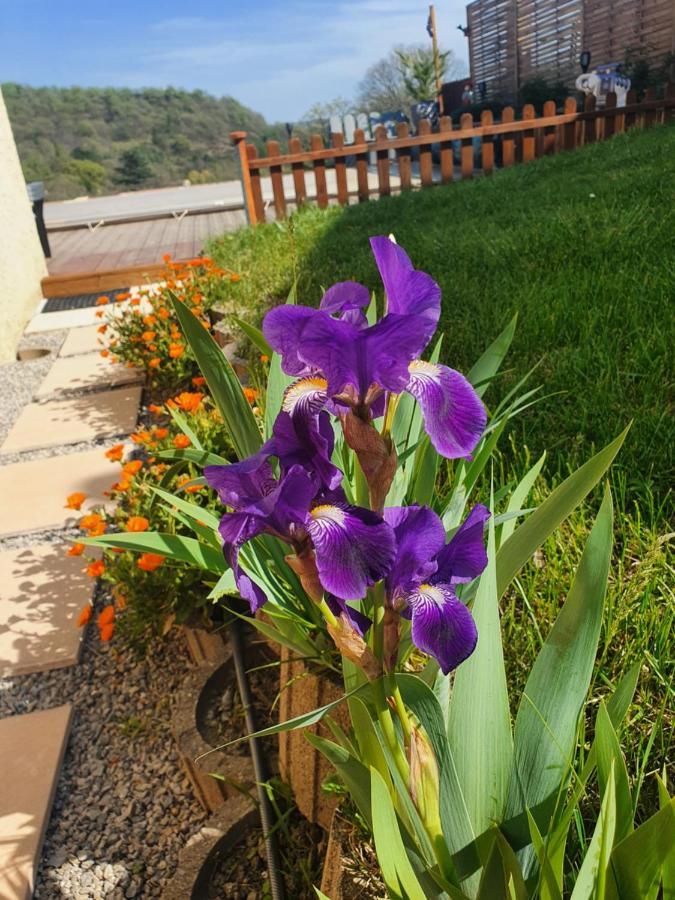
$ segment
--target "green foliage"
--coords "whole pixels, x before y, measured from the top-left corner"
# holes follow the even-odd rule
[[[259,144],[263,138],[280,136],[282,128],[267,124],[263,117],[228,97],[215,98],[202,91],[189,92],[173,88],[136,90],[109,88],[36,88],[5,82],[2,90],[26,179],[45,181],[50,199],[66,199],[91,191],[79,172],[70,171],[72,160],[87,160],[100,164],[105,169],[105,178],[93,185],[97,193],[113,192],[121,187],[155,187],[180,183],[197,172],[196,183],[237,178],[237,170],[229,140],[229,131],[243,129]],[[134,153],[134,159],[124,155]]]
[[[563,81],[551,81],[541,76],[537,76],[526,81],[521,85],[519,99],[522,104],[532,104],[539,113],[541,113],[545,102],[551,100],[555,101],[557,106],[561,106],[570,93],[569,89]]]
[[[74,158],[68,165],[67,174],[71,175],[78,179],[87,194],[92,195],[99,193],[101,188],[105,181],[106,177],[106,171],[103,165],[91,160],[82,158]]]
[[[436,71],[433,52],[430,47],[420,47],[413,50],[398,49],[395,51],[398,59],[403,84],[408,94],[413,101],[423,101],[433,99],[437,93]],[[438,75],[442,79],[446,71],[450,54],[449,52],[440,52],[438,56],[439,68]]]

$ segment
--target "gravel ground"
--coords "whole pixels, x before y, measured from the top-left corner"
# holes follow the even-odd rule
[[[69,703],[74,705],[73,724],[47,831],[34,893],[36,900],[84,900],[158,897],[176,867],[179,851],[207,817],[193,797],[189,781],[181,769],[170,729],[170,699],[190,666],[182,638],[171,639],[140,659],[118,644],[101,644],[95,626],[88,626],[79,666],[0,680],[0,718]],[[48,371],[67,332],[54,331],[23,338],[20,347],[49,347],[54,353],[38,360],[0,365],[3,390],[0,396],[0,444]],[[0,539],[0,551],[43,541],[62,541],[80,532],[62,529]],[[103,446],[113,441],[98,441],[0,457],[0,465]],[[110,600],[99,586],[95,604],[98,609]]]
[[[139,659],[119,645],[101,643],[94,625],[88,627],[80,666],[0,680],[0,718],[67,703],[74,704],[74,721],[45,840],[35,891],[36,900],[111,898],[157,897],[176,866],[179,851],[207,816],[192,796],[191,785],[182,771],[170,730],[170,700],[189,667],[187,652],[179,635]],[[96,604],[99,608],[107,602],[104,592],[99,590]]]

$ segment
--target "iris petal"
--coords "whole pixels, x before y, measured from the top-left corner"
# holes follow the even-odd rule
[[[420,317],[426,320],[427,342],[434,333],[440,315],[441,293],[439,286],[426,272],[415,270],[406,252],[386,236],[377,236],[370,239],[371,246],[384,286],[387,298],[387,312],[395,314]]]
[[[477,504],[470,513],[448,543],[437,556],[437,570],[432,579],[453,584],[469,582],[480,575],[487,565],[487,556],[484,540],[484,524],[490,517],[490,511],[481,504]]]
[[[394,535],[391,527],[372,511],[348,505],[336,505],[325,503],[313,508],[306,519],[306,528],[313,542],[320,580],[326,590],[343,600],[364,598],[367,587],[386,575],[393,560],[395,551]]]
[[[426,580],[436,572],[435,556],[443,549],[445,541],[445,532],[441,520],[430,508],[413,505],[406,507],[392,507],[384,510],[384,518],[393,529],[396,542],[396,553],[394,561],[386,580],[387,596],[393,600],[400,593],[406,591],[413,584],[418,584]]]
[[[366,287],[355,281],[344,281],[332,285],[325,293],[320,303],[320,309],[330,313],[335,313],[364,308],[370,304],[370,294]]]
[[[416,646],[437,660],[444,674],[448,673],[469,657],[475,648],[478,636],[474,620],[468,608],[456,598],[451,585],[441,583],[435,585],[423,584],[407,597],[412,613],[412,640]]]
[[[417,360],[409,365],[410,378],[406,390],[414,396],[420,405],[426,428],[432,444],[438,453],[448,458],[469,458],[485,429],[487,414],[480,399],[467,379],[458,372],[440,364]]]
[[[263,332],[267,341],[273,349],[282,356],[282,368],[285,373],[291,375],[304,375],[308,373],[308,366],[299,354],[302,343],[302,336],[307,324],[317,317],[324,317],[331,320],[327,314],[309,307],[288,304],[273,308],[265,317],[263,323]]]
[[[325,599],[328,606],[336,617],[345,614],[359,635],[363,637],[373,622],[370,618],[347,604],[343,599],[338,598],[334,595],[329,593],[325,595]]]
[[[259,453],[241,462],[228,465],[205,466],[203,473],[209,485],[216,490],[222,503],[237,509],[242,509],[254,503],[273,490],[276,484],[271,468],[266,461],[266,457]]]
[[[278,457],[283,473],[295,465],[300,465],[307,473],[315,475],[319,483],[330,489],[338,488],[342,480],[342,472],[330,462],[334,444],[334,433],[327,413],[290,416],[288,412],[281,411],[276,419],[273,428],[273,435],[262,448],[262,453]]]

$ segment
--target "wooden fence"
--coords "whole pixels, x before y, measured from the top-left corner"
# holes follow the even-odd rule
[[[384,196],[413,187],[413,150],[417,157],[418,174],[414,186],[428,187],[435,183],[432,145],[436,145],[440,183],[452,182],[455,176],[453,143],[460,142],[458,175],[463,179],[473,178],[476,157],[480,158],[480,169],[485,176],[496,168],[495,149],[499,149],[500,165],[504,167],[603,140],[634,127],[646,127],[666,121],[675,109],[675,85],[668,84],[659,100],[654,89],[649,90],[639,104],[633,91],[628,93],[626,106],[618,108],[614,94],[608,95],[605,107],[597,110],[594,96],[586,97],[583,110],[579,110],[576,98],[567,98],[562,113],[557,113],[553,100],[544,104],[542,116],[538,117],[532,105],[523,106],[522,119],[516,120],[512,106],[504,108],[499,122],[494,121],[492,112],[484,110],[479,123],[475,123],[471,114],[462,114],[458,129],[447,116],[441,119],[438,131],[432,131],[429,121],[420,121],[417,135],[411,135],[407,123],[397,125],[397,138],[387,138],[384,126],[376,128],[374,141],[367,142],[361,129],[356,129],[354,143],[346,146],[342,134],[331,134],[331,147],[325,147],[320,135],[312,135],[309,150],[303,149],[299,138],[290,138],[287,152],[282,154],[279,141],[267,141],[267,156],[259,157],[255,145],[246,142],[247,132],[233,132],[230,136],[238,150],[246,209],[250,224],[265,222],[268,202],[272,204],[276,220],[286,218],[290,206],[298,208],[308,201],[306,174],[313,169],[316,203],[323,209],[334,199],[343,206],[355,199],[363,203],[373,195]],[[265,170],[270,171],[271,197],[264,199],[262,177]],[[373,187],[369,178],[369,154],[374,154],[376,162],[371,174],[376,182]],[[333,191],[328,188],[327,165],[332,162]],[[355,170],[355,178],[348,179],[348,166]],[[392,174],[397,182],[392,186]]]

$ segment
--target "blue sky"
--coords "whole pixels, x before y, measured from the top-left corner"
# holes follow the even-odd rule
[[[350,98],[364,70],[396,44],[428,41],[425,28],[429,4],[415,0],[336,0],[330,3],[319,0],[222,0],[218,3],[207,0],[191,3],[162,0],[0,0],[0,81],[16,81],[32,85],[141,87],[171,85],[188,89],[200,88],[216,95],[229,94],[273,120],[296,120],[315,102],[327,101],[338,95]],[[440,42],[464,63],[467,57],[466,41],[456,25],[465,23],[465,4],[457,0],[446,0],[436,5]]]

